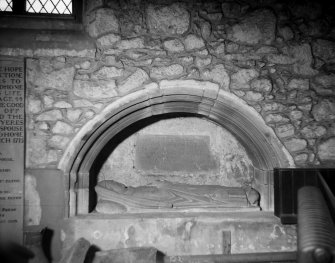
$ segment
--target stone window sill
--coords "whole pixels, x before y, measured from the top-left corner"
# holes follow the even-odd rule
[[[34,56],[56,56],[60,55],[71,56],[90,57],[94,57],[96,48],[93,39],[88,36],[84,31],[72,28],[72,29],[53,30],[49,29],[28,29],[0,28],[0,55],[19,56],[31,57]]]
[[[15,29],[21,29],[58,30],[82,30],[82,24],[80,20],[76,20],[73,16],[44,16],[38,15],[40,16],[28,15],[12,15],[0,14],[0,28]]]

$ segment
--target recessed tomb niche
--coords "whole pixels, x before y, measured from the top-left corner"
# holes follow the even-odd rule
[[[229,131],[213,122],[201,118],[188,116],[166,116],[146,119],[136,123],[126,129],[117,136],[107,145],[99,158],[100,164],[93,167],[98,167],[96,187],[96,206],[92,212],[102,214],[164,212],[207,211],[249,211],[260,210],[260,194],[257,189],[255,172],[257,172],[245,148]]]

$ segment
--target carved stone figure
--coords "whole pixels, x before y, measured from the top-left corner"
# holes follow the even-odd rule
[[[256,190],[250,187],[241,188],[239,187],[230,187],[214,185],[196,185],[173,183],[166,181],[155,181],[148,185],[135,187],[127,186],[112,180],[105,180],[98,183],[95,189],[98,196],[98,202],[96,207],[96,211],[102,213],[142,212],[151,212],[155,210],[163,211],[206,210],[216,208],[234,208],[259,207],[260,195]]]

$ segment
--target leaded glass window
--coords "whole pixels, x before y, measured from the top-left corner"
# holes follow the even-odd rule
[[[28,19],[28,17],[34,17],[33,20],[37,21],[37,19],[47,19],[51,18],[59,21],[63,19],[67,21],[71,20],[78,24],[82,22],[83,2],[82,0],[0,0],[0,19],[7,18],[7,17],[11,19],[20,16],[25,19]]]
[[[72,0],[27,0],[26,3],[26,11],[29,13],[34,13],[53,14],[72,14]]]
[[[4,11],[11,12],[13,11],[13,1],[11,0],[0,0],[0,11]]]

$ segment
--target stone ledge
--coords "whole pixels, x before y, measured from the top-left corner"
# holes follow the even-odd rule
[[[79,215],[66,219],[66,221],[97,220],[134,219],[140,219],[175,218],[190,218],[194,217],[201,218],[211,218],[216,219],[229,220],[233,221],[238,219],[240,222],[244,222],[248,221],[253,222],[269,222],[281,224],[279,218],[274,215],[273,211],[238,211],[232,212],[230,211],[226,212],[220,211],[218,212],[161,212],[143,213],[139,213],[111,214],[107,215],[107,214],[92,213],[84,215]]]
[[[2,29],[6,28],[15,29],[35,29],[42,30],[40,29],[51,30],[80,30],[84,27],[81,22],[76,20],[73,16],[63,17],[56,15],[47,15],[41,14],[34,16],[36,14],[19,15],[11,14],[7,15],[1,14],[0,19],[0,28]]]

